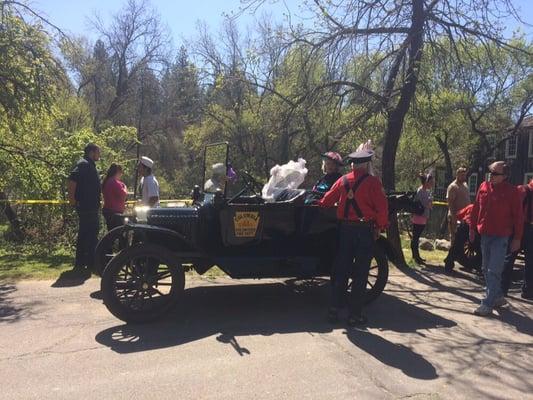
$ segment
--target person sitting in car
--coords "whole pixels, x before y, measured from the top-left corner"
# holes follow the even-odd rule
[[[204,186],[204,191],[210,193],[214,193],[219,189],[223,191],[224,189],[227,178],[226,175],[226,168],[224,164],[220,163],[212,164],[212,174],[211,178],[207,180]]]
[[[323,160],[322,165],[322,170],[324,174],[315,184],[312,191],[324,194],[330,190],[333,185],[342,175],[340,172],[341,167],[344,165],[342,158],[338,153],[330,151],[323,154],[322,155]]]
[[[306,197],[305,204],[313,204],[320,199],[330,190],[333,185],[342,175],[340,172],[341,168],[344,164],[342,158],[338,153],[330,151],[322,154],[323,161],[322,162],[322,170],[324,174],[315,184],[312,189],[312,190]]]

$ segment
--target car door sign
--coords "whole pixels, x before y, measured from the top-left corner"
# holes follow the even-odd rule
[[[234,221],[234,227],[235,237],[255,237],[259,223],[260,219],[258,211],[236,211],[233,219]]]

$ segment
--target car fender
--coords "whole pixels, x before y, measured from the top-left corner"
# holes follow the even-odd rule
[[[167,228],[152,225],[132,223],[128,223],[114,228],[105,234],[99,242],[97,248],[101,247],[104,243],[109,241],[110,238],[114,238],[122,235],[126,232],[132,231],[137,234],[139,234],[141,238],[149,236],[149,235],[154,236],[156,235],[163,239],[163,243],[166,242],[166,239],[177,244],[181,244],[183,248],[198,250],[193,243],[180,233]],[[170,248],[170,250],[176,250],[171,248]],[[176,245],[171,247],[177,247]]]
[[[149,235],[153,236],[156,235],[165,238],[171,239],[183,244],[186,248],[199,250],[193,243],[182,234],[171,229],[166,228],[154,225],[131,223],[129,223],[121,227],[126,231],[133,231],[136,233],[147,236]],[[112,230],[110,233],[114,231]]]

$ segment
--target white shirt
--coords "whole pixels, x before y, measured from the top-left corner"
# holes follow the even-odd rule
[[[150,175],[142,178],[141,177],[142,196],[142,201],[143,205],[150,205],[149,202],[150,198],[155,197],[159,198],[159,184],[157,180],[153,175]],[[152,206],[157,208],[159,205],[159,200]]]

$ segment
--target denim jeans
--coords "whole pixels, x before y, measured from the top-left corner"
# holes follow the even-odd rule
[[[509,241],[509,237],[504,237],[488,235],[481,235],[482,267],[486,285],[486,292],[485,297],[482,301],[482,304],[492,308],[495,301],[503,296],[501,285],[502,279],[502,272],[504,268],[505,257],[507,252],[507,248]]]
[[[346,302],[348,279],[352,277],[352,288],[350,297],[348,301],[351,315],[360,315],[362,310],[370,266],[373,255],[374,243],[372,231],[369,226],[357,226],[342,224],[341,222],[339,229],[339,245],[337,257],[332,272],[332,306],[338,308],[343,307]]]
[[[522,289],[522,293],[531,295],[533,292],[533,224],[525,224],[521,247],[525,255],[524,278]],[[502,274],[502,290],[506,296],[512,282],[512,275],[514,267],[514,264],[519,253],[518,251],[512,253],[509,251],[505,260],[505,268]]]

